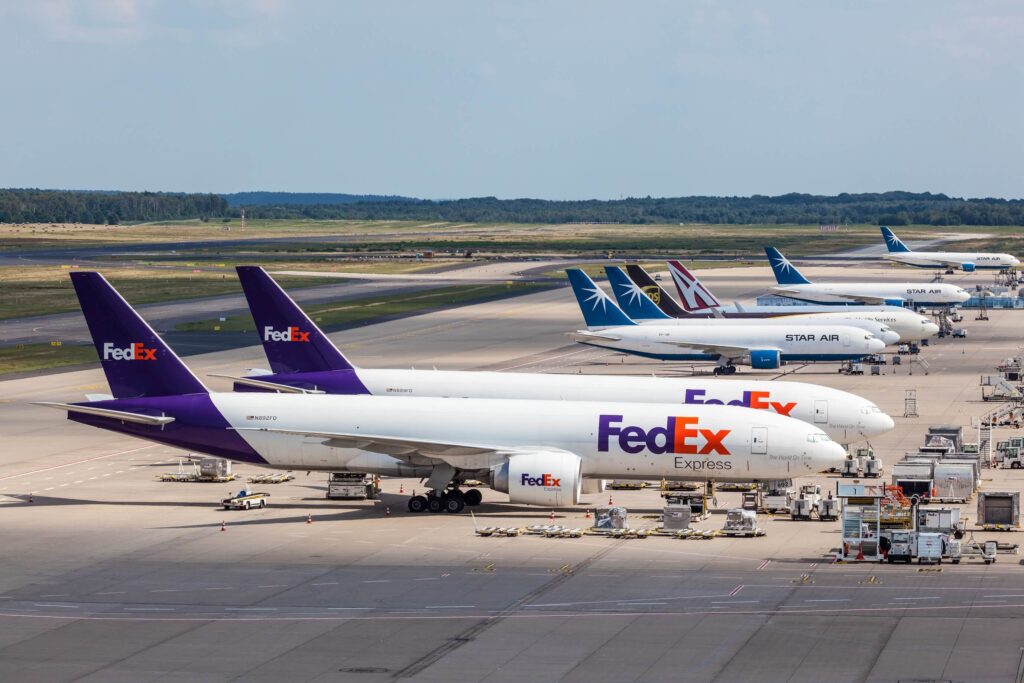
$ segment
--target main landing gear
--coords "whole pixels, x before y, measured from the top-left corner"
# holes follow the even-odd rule
[[[462,491],[456,488],[445,491],[430,490],[426,495],[417,495],[410,498],[408,502],[408,508],[410,512],[417,513],[428,511],[433,513],[446,512],[454,514],[461,513],[467,505],[471,507],[480,505],[482,498],[481,492],[475,488]]]
[[[716,366],[713,371],[714,375],[731,375],[737,373],[737,366],[733,365],[727,365],[723,366]]]

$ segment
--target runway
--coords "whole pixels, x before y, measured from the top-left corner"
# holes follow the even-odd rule
[[[409,515],[404,504],[418,480],[387,480],[380,501],[327,501],[322,475],[299,473],[293,482],[269,487],[271,505],[263,511],[222,512],[215,501],[240,484],[159,484],[155,475],[176,470],[178,452],[70,423],[59,413],[26,403],[32,400],[72,400],[107,389],[98,369],[0,382],[0,542],[5,558],[0,574],[0,678],[51,681],[89,680],[518,681],[894,681],[900,679],[1012,681],[1019,671],[1024,608],[1017,556],[1001,556],[995,565],[967,564],[924,572],[916,567],[830,564],[839,525],[765,518],[767,537],[710,541],[514,538],[480,538],[467,515]],[[627,358],[571,344],[564,334],[578,324],[578,310],[564,288],[398,320],[331,335],[343,350],[362,366],[685,375],[689,368]],[[872,444],[887,463],[920,443],[926,424],[968,422],[991,407],[982,403],[976,377],[1018,350],[1024,319],[1014,311],[993,311],[989,322],[967,321],[968,341],[941,340],[926,350],[931,371],[886,368],[885,376],[840,377],[832,366],[808,366],[792,377],[862,393],[897,418],[898,428]],[[227,385],[206,375],[265,365],[261,349],[251,347],[189,357],[186,361],[215,389]],[[505,496],[486,490],[476,523],[503,525],[545,523],[551,511],[505,503]],[[708,272],[719,298],[746,298],[766,284],[767,268]],[[662,504],[656,490],[611,493],[640,526],[652,526]],[[985,470],[986,489],[1021,488],[1024,475],[1012,470]],[[586,507],[553,511],[559,524],[586,527]],[[899,418],[907,388],[918,389],[920,418]],[[737,505],[739,494],[719,492],[717,510]],[[913,279],[905,270],[879,269],[870,276]],[[720,528],[723,516],[714,513],[700,528]],[[849,278],[848,269],[820,268],[820,273]],[[585,496],[590,507],[607,502],[607,494]],[[742,371],[768,380],[780,373]],[[245,480],[255,468],[235,467]],[[999,537],[1016,543],[1020,533]]]

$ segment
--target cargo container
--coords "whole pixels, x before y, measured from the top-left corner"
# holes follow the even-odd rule
[[[1020,492],[978,492],[977,525],[989,530],[1012,530],[1020,527]]]

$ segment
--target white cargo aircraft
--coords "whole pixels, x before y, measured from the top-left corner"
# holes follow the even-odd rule
[[[512,502],[550,507],[578,504],[583,478],[618,478],[743,481],[792,478],[840,466],[845,450],[813,425],[767,411],[712,405],[679,406],[675,404],[389,397],[292,394],[211,393],[160,338],[98,273],[80,272],[71,276],[112,393],[106,397],[91,396],[85,403],[43,403],[65,411],[73,421],[196,452],[272,468],[359,472],[427,477],[431,495],[411,497],[408,509],[457,512],[481,499],[476,489],[462,493],[457,484],[469,477],[487,480],[495,490],[507,492]]]
[[[688,360],[717,362],[716,374],[733,374],[737,364],[748,364],[753,368],[774,369],[789,361],[834,361],[853,360],[884,350],[885,343],[861,329],[849,326],[823,324],[819,326],[799,325],[753,324],[742,326],[718,325],[712,320],[700,320],[691,325],[636,325],[582,270],[571,268],[567,272],[588,328],[571,334],[577,342],[639,356],[663,360]]]
[[[540,400],[605,401],[648,403],[728,405],[773,411],[820,427],[834,440],[845,445],[888,432],[895,426],[893,420],[868,399],[836,389],[806,383],[735,379],[672,378],[534,373],[356,368],[274,280],[261,267],[239,266],[237,271],[271,368],[246,377],[234,377],[236,390],[478,398],[498,398]]]
[[[714,323],[709,323],[706,318],[685,316],[677,318],[667,315],[659,308],[642,288],[630,279],[622,269],[616,266],[606,266],[605,270],[613,293],[619,306],[630,320],[642,325],[675,325],[688,326],[712,324],[716,326],[729,325],[750,326],[750,319],[739,319],[735,316],[715,315]],[[876,319],[875,314],[848,315],[843,311],[832,311],[827,313],[779,317],[759,317],[756,325],[806,325],[817,326],[831,324],[848,326],[862,329],[884,342],[887,347],[900,343],[901,336],[886,324]],[[908,315],[921,317],[910,311]]]
[[[735,303],[730,306],[724,306],[699,279],[680,262],[673,260],[668,262],[669,271],[680,295],[681,316],[696,316],[707,317],[720,315],[726,319],[739,319],[744,320],[770,318],[802,319],[807,320],[871,320],[886,326],[897,334],[901,341],[919,341],[938,334],[939,326],[926,317],[910,309],[895,306],[845,305],[817,305],[803,304],[767,306],[757,305],[745,306]],[[646,273],[638,266],[630,265],[630,277],[638,286]],[[660,293],[661,299],[671,299],[663,289]],[[647,293],[650,286],[644,286],[643,291]],[[660,309],[667,313],[659,304]]]
[[[811,283],[774,246],[765,248],[778,285],[767,290],[773,294],[802,301],[842,304],[859,303],[865,304],[910,305],[936,305],[949,306],[963,303],[970,298],[970,294],[958,286],[942,283],[890,283],[886,282],[860,283]]]
[[[965,272],[972,272],[978,269],[989,269],[1008,270],[1019,266],[1020,262],[1015,256],[1004,253],[927,251],[914,251],[907,247],[893,232],[890,228],[882,226],[880,229],[888,250],[885,258],[896,263],[923,268],[935,268],[951,270],[958,268]]]

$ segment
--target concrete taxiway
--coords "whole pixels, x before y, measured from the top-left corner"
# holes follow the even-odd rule
[[[1017,557],[921,572],[915,567],[829,564],[839,533],[837,523],[764,520],[767,537],[705,541],[513,538],[477,538],[469,515],[409,515],[404,503],[418,481],[387,480],[380,501],[325,501],[323,475],[299,473],[291,483],[269,486],[271,506],[261,511],[224,513],[215,502],[239,484],[160,484],[155,476],[177,469],[176,451],[69,423],[57,412],[26,404],[32,400],[72,400],[107,389],[98,369],[0,382],[0,548],[0,678],[48,681],[81,680],[524,681],[891,681],[913,679],[1004,681],[1019,677],[1024,626],[1024,585]],[[580,323],[568,290],[560,289],[383,323],[333,335],[355,362],[370,367],[482,368],[521,371],[687,375],[690,370],[568,344],[565,334]],[[1019,350],[1024,314],[994,310],[986,323],[965,312],[968,340],[940,340],[925,351],[930,367],[887,366],[882,376],[841,377],[830,364],[744,374],[822,383],[866,395],[895,417],[898,429],[872,443],[887,465],[920,443],[929,423],[967,424],[992,406],[981,402],[976,377]],[[768,284],[768,269],[710,271],[705,278],[722,300],[751,298]],[[547,522],[550,511],[504,503],[505,497],[487,490],[476,523],[506,526]],[[188,357],[200,376],[266,366],[258,347]],[[655,526],[661,502],[656,491],[612,492],[615,502],[629,507],[636,526]],[[985,470],[984,489],[1019,489],[1024,485],[1019,471]],[[553,511],[559,524],[586,526],[585,507]],[[907,389],[917,390],[919,418],[901,418]],[[809,268],[809,274],[838,279],[851,277],[850,269]],[[869,277],[911,280],[907,271],[884,268]],[[718,493],[719,510],[736,504],[738,494]],[[717,513],[699,527],[720,528],[723,517]],[[586,496],[590,506],[607,503],[607,494]],[[235,467],[244,478],[256,468]],[[1015,532],[999,540],[1018,542]]]

